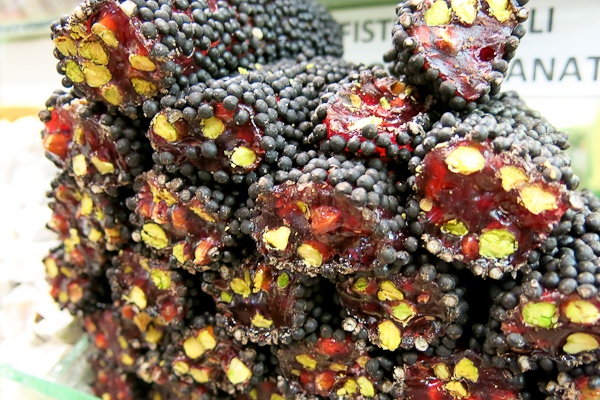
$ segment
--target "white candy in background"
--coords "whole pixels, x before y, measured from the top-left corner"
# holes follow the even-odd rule
[[[57,236],[45,227],[51,216],[51,211],[47,206],[48,200],[45,195],[58,171],[56,167],[45,158],[40,135],[43,125],[36,116],[22,118],[12,123],[0,119],[0,142],[4,144],[0,149],[0,220],[2,224],[0,230],[0,361],[35,376],[46,377],[51,370],[71,349],[76,332],[73,332],[73,317],[66,311],[61,311],[48,293],[50,288],[45,279],[45,271],[41,260],[51,248],[59,244]],[[0,385],[0,400],[26,400],[40,398],[17,385],[2,381]],[[35,324],[38,315],[42,319]]]

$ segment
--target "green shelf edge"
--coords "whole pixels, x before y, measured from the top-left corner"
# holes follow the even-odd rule
[[[0,363],[0,378],[5,378],[13,381],[47,396],[59,400],[100,400],[99,398],[66,386],[56,383],[52,381],[60,378],[63,373],[68,369],[71,364],[81,357],[89,346],[89,339],[84,334],[73,347],[69,354],[52,370],[47,378],[40,378],[19,370],[9,365]]]

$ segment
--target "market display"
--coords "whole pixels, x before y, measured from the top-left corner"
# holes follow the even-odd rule
[[[389,67],[350,64],[342,59],[342,30],[323,7],[310,0],[87,0],[51,26],[56,58],[65,89],[53,92],[40,116],[46,127],[41,136],[47,156],[60,170],[48,193],[53,214],[48,226],[63,242],[44,259],[52,296],[60,306],[81,317],[95,352],[90,361],[96,377],[91,389],[103,400],[231,399],[258,400],[312,399],[491,400],[587,400],[600,398],[600,200],[579,186],[566,153],[568,138],[513,93],[502,93],[501,82],[525,32],[526,0],[408,0],[398,4],[391,49],[383,56]]]

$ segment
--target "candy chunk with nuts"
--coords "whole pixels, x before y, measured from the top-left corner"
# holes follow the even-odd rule
[[[406,81],[426,87],[435,94],[436,99],[456,110],[466,109],[468,104],[489,102],[489,96],[498,93],[507,71],[507,62],[514,58],[514,53],[524,33],[524,28],[518,24],[527,20],[529,10],[518,6],[518,2],[510,0],[429,0],[427,1],[406,3],[399,11],[397,20],[393,29],[394,35],[393,51],[386,53],[386,61],[392,62],[390,68],[399,76],[406,76]],[[425,75],[431,79],[424,80]]]
[[[309,320],[314,302],[306,303],[311,299],[310,295],[319,289],[318,281],[305,279],[298,273],[285,269],[280,269],[261,258],[248,258],[240,265],[222,270],[221,276],[208,285],[204,285],[203,289],[212,296],[222,317],[222,325],[232,336],[239,332],[244,332],[248,340],[263,345],[276,343],[276,340],[286,341],[292,337],[299,341],[313,323]],[[305,325],[307,329],[298,329]]]
[[[365,330],[371,342],[385,349],[395,350],[401,345],[406,349],[415,346],[427,348],[428,344],[445,337],[448,328],[455,334],[460,328],[453,325],[458,319],[462,319],[460,308],[464,305],[464,301],[458,297],[444,293],[454,287],[452,284],[455,278],[450,276],[437,276],[434,265],[424,265],[421,270],[411,274],[399,273],[391,274],[385,278],[370,276],[353,277],[337,285],[340,303],[353,323],[349,325],[348,331]]]
[[[248,367],[238,358],[233,358],[229,364],[227,372],[227,376],[230,382],[235,385],[242,383],[248,380],[252,375],[252,373]]]
[[[537,248],[557,224],[568,207],[566,186],[556,180],[552,181],[535,164],[512,152],[501,151],[489,141],[479,142],[470,138],[457,135],[448,141],[440,144],[427,153],[420,164],[415,167],[417,196],[409,202],[427,203],[427,207],[416,217],[409,217],[424,228],[423,238],[429,251],[446,261],[459,261],[464,263],[477,275],[490,276],[497,279],[526,265],[529,252]],[[472,134],[476,136],[478,127],[474,125]]]

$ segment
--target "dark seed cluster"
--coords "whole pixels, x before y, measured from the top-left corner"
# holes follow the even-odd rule
[[[299,56],[309,58],[320,55],[341,56],[341,29],[321,5],[312,1],[293,2],[288,0],[215,1],[127,0],[87,0],[79,5],[72,14],[64,16],[52,24],[52,38],[56,46],[54,54],[59,61],[58,72],[64,75],[63,84],[67,88],[73,86],[87,95],[121,108],[126,115],[135,114],[135,106],[152,107],[152,103],[143,103],[170,94],[175,94],[190,86],[231,75],[236,72],[284,58]],[[127,65],[127,73],[123,73],[123,65]]]
[[[566,154],[569,139],[513,93],[498,93],[505,71],[523,34],[527,10],[514,0],[411,0],[398,4],[392,50],[385,55],[391,74],[379,66],[352,65],[341,60],[341,29],[326,11],[311,0],[88,0],[52,26],[58,69],[69,92],[55,91],[39,115],[46,127],[41,137],[48,157],[62,170],[48,194],[53,215],[48,225],[63,242],[44,259],[52,295],[61,306],[82,318],[93,349],[94,393],[104,399],[170,400],[417,399],[533,400],[547,394],[549,400],[598,398],[600,380],[596,365],[600,347],[600,263],[600,200],[587,191],[576,192],[579,181]]]

